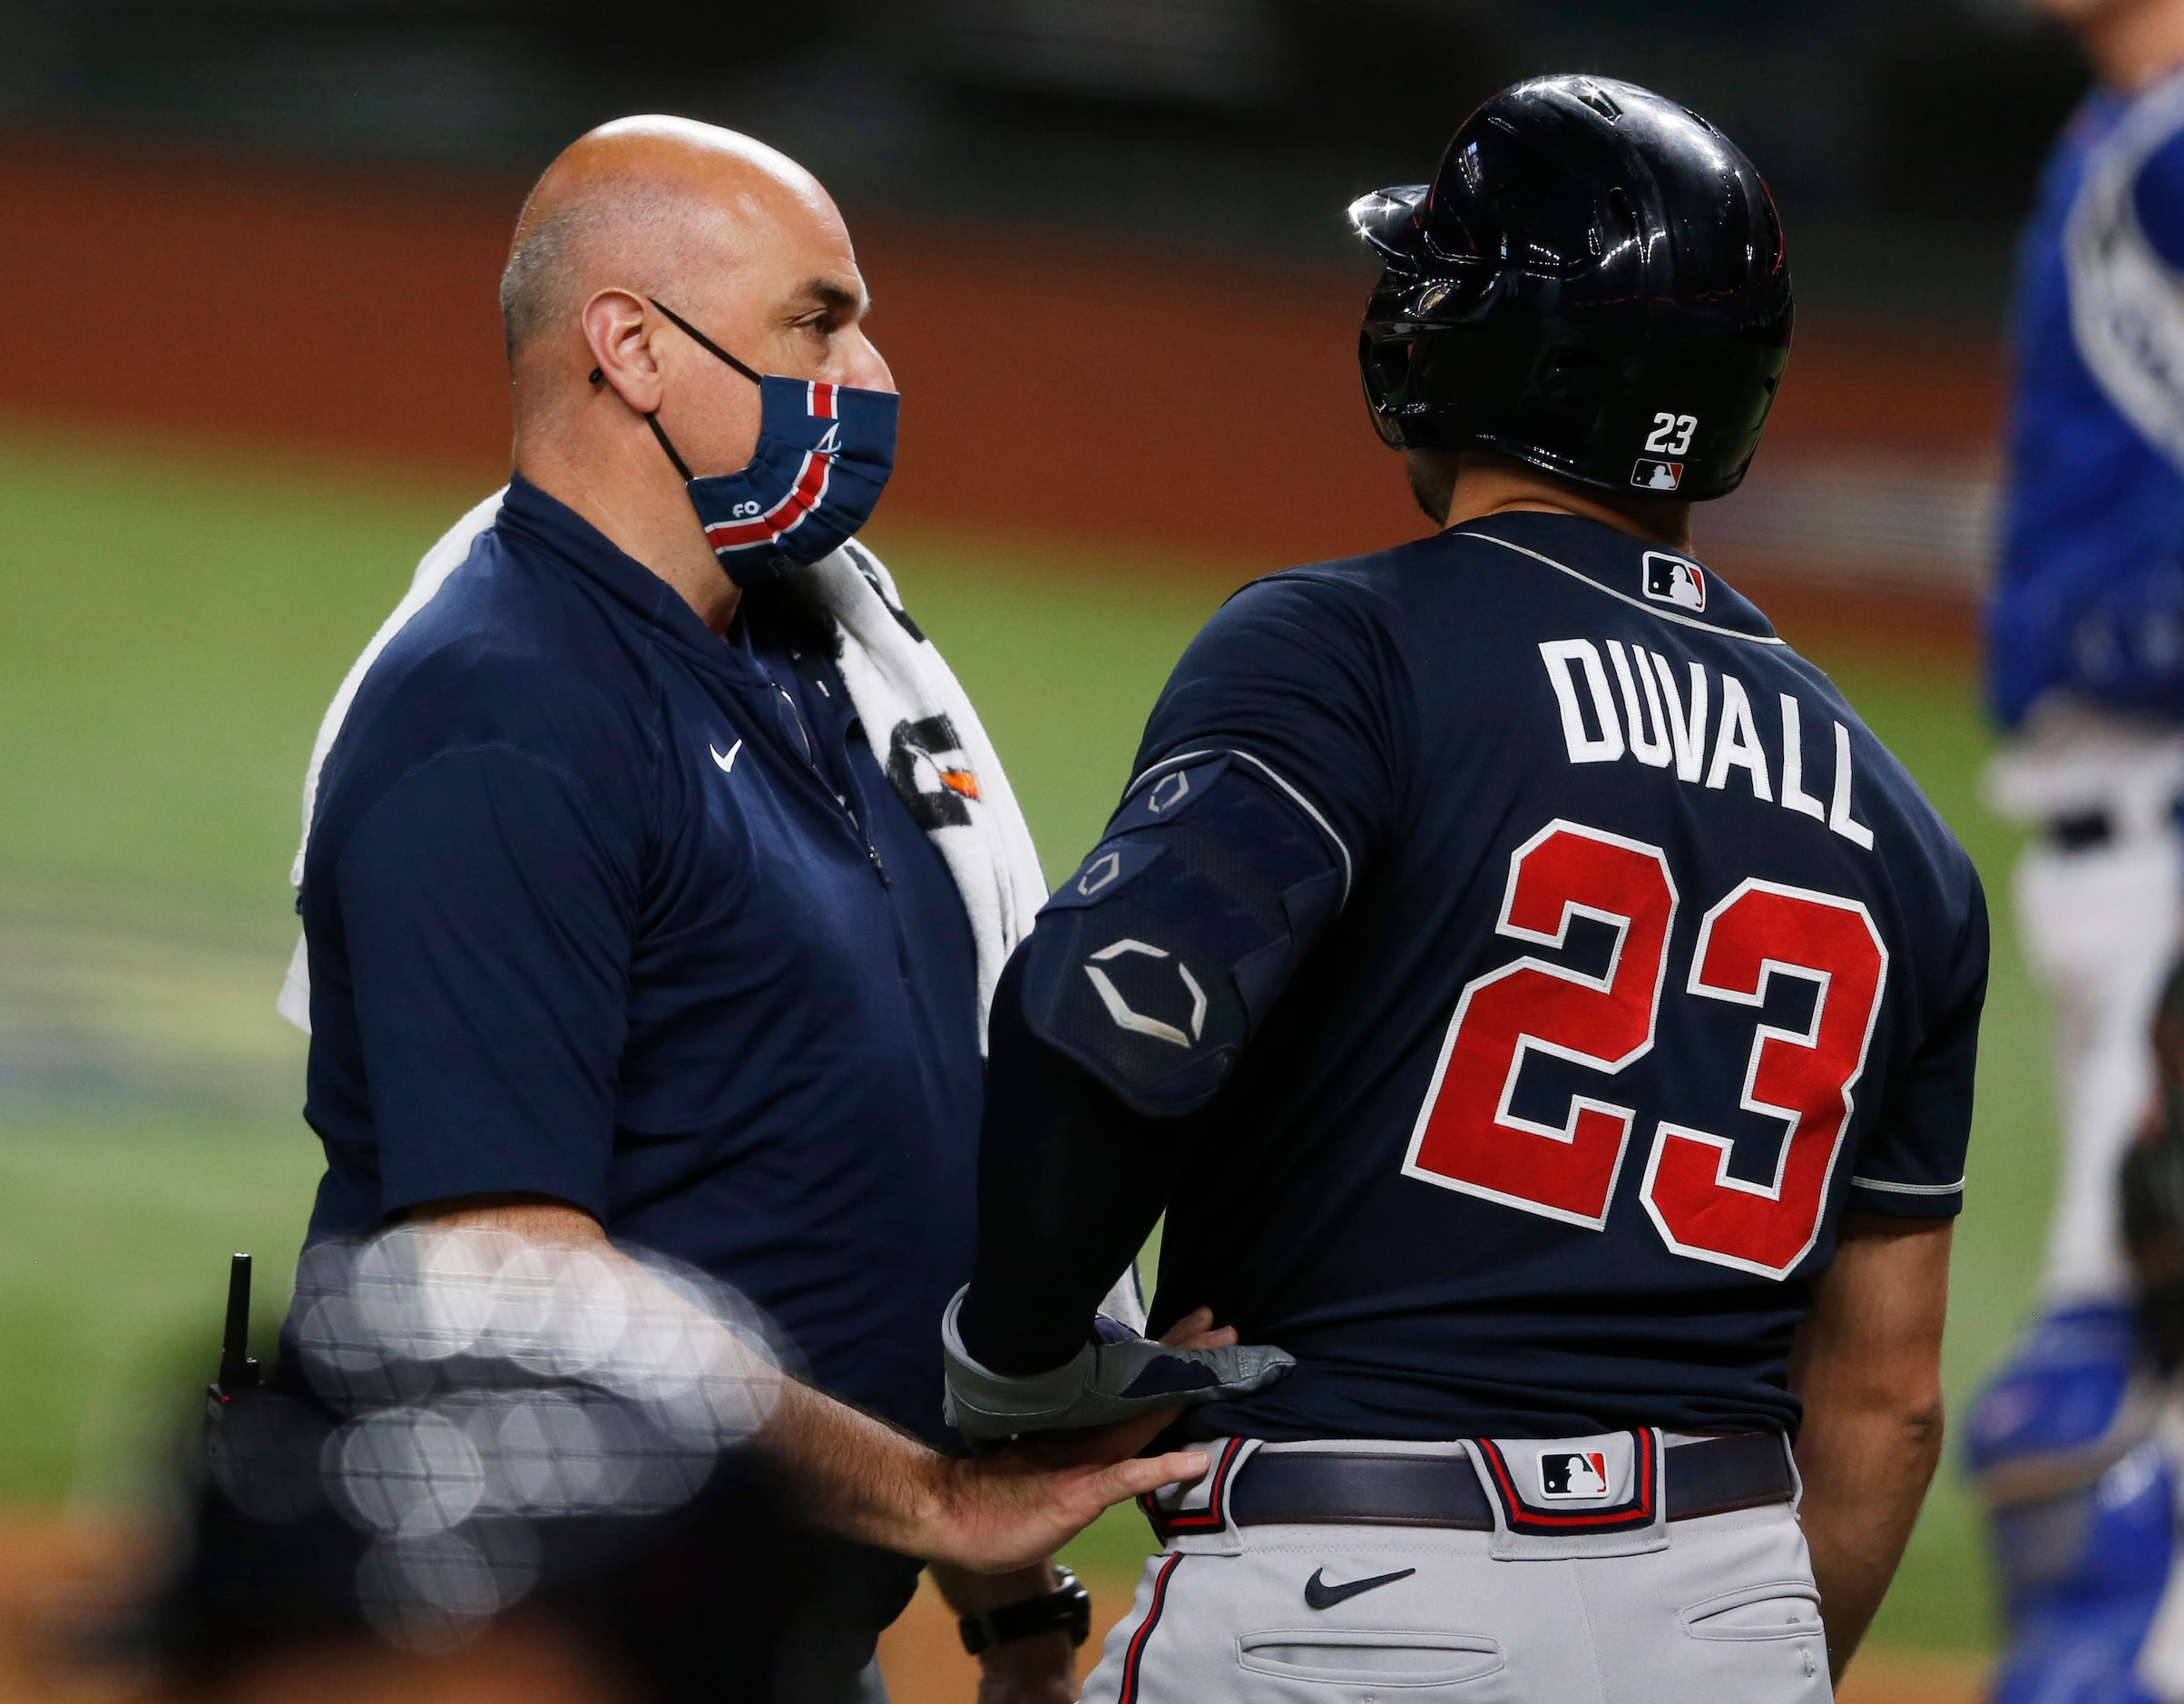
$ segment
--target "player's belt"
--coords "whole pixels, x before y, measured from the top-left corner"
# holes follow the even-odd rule
[[[1239,1468],[1226,1492],[1231,1517],[1238,1525],[1284,1524],[1382,1525],[1493,1531],[1495,1523],[1490,1498],[1468,1456],[1371,1454],[1353,1451],[1286,1450],[1256,1452]],[[1795,1485],[1784,1440],[1776,1434],[1762,1431],[1669,1444],[1663,1476],[1667,1520],[1686,1520],[1790,1501]]]
[[[2116,838],[2114,819],[2108,811],[2095,810],[2051,818],[2045,826],[2047,837],[2055,847],[2063,851],[2085,851],[2106,846]]]

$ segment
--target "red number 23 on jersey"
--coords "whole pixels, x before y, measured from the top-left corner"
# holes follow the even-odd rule
[[[1679,896],[1661,849],[1558,819],[1514,852],[1498,933],[1556,948],[1563,945],[1572,916],[1594,917],[1617,931],[1606,973],[1592,977],[1528,955],[1471,982],[1459,999],[1403,1169],[1419,1180],[1596,1229],[1603,1228],[1637,1115],[1631,1108],[1574,1093],[1560,1128],[1520,1117],[1511,1110],[1527,1054],[1536,1050],[1612,1077],[1652,1049],[1666,980],[1666,955]],[[1865,906],[1848,899],[1748,879],[1705,916],[1683,996],[1758,1009],[1777,974],[1817,984],[1811,1027],[1803,1033],[1757,1025],[1739,1104],[1785,1123],[1785,1139],[1771,1184],[1729,1176],[1730,1141],[1692,1125],[1658,1121],[1640,1197],[1666,1244],[1681,1256],[1784,1278],[1813,1246],[1885,982],[1887,954]]]

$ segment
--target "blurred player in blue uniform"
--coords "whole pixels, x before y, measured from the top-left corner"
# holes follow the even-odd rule
[[[2177,952],[2184,869],[2176,814],[2184,786],[2184,5],[2176,0],[2042,0],[2043,9],[2079,33],[2101,80],[2057,142],[2021,249],[2007,509],[1999,571],[1987,617],[1990,700],[2010,739],[1989,777],[1993,803],[2039,833],[2017,872],[2017,904],[2028,959],[2056,1007],[2062,1159],[2038,1320],[1973,1413],[1968,1456],[1991,1503],[2013,1641],[1995,1694],[2005,1704],[2184,1699],[2184,1606],[2164,1612],[2175,1530],[2175,1470],[2154,1435],[2160,1405],[2119,1219],[2118,1168],[2153,1091],[2149,1031],[2158,989]]]

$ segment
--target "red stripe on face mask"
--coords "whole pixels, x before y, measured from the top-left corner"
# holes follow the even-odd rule
[[[794,489],[765,514],[745,523],[716,523],[705,529],[705,537],[715,550],[737,548],[779,538],[802,522],[823,498],[830,473],[831,457],[808,452]],[[792,508],[795,515],[784,524],[775,525],[775,518]]]

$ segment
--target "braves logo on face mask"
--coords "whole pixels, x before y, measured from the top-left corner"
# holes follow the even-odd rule
[[[732,475],[694,476],[652,415],[646,421],[684,482],[709,543],[731,578],[745,588],[776,579],[797,565],[824,559],[854,534],[868,518],[893,469],[899,406],[896,394],[759,373],[717,345],[674,312],[654,300],[653,306],[707,350],[761,387],[761,419],[758,443],[749,463]]]

